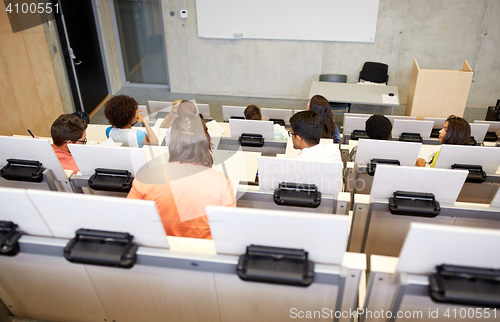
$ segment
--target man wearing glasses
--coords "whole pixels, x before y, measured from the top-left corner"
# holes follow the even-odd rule
[[[293,146],[296,149],[301,149],[300,153],[296,157],[296,159],[310,160],[315,161],[341,161],[341,156],[339,148],[333,144],[320,144],[320,140],[323,128],[323,124],[322,120],[316,112],[311,110],[295,113],[290,119],[291,129],[288,133],[292,138]]]
[[[64,170],[72,170],[76,174],[79,170],[68,148],[68,144],[87,144],[86,133],[87,123],[76,115],[67,114],[63,114],[55,120],[51,127],[51,135],[53,142],[52,146]]]

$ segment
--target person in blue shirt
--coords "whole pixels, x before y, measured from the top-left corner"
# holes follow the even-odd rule
[[[139,112],[137,101],[133,98],[126,95],[117,95],[108,100],[105,104],[104,114],[112,126],[106,129],[106,134],[108,138],[112,138],[114,142],[121,142],[123,147],[137,147],[141,148],[145,145],[158,145],[158,140],[155,134],[152,130],[149,124]],[[132,129],[132,125],[137,122],[143,123],[145,131],[141,128],[136,128]]]
[[[333,143],[340,143],[340,139],[341,140],[339,131],[333,118],[333,114],[331,111],[330,105],[327,99],[320,95],[314,95],[310,100],[307,105],[307,110],[312,110],[319,114],[320,117],[323,121],[323,129],[322,133],[321,138],[333,138]]]

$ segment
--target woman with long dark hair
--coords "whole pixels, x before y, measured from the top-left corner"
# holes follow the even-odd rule
[[[323,130],[321,138],[333,138],[334,143],[340,143],[340,134],[335,122],[333,118],[333,114],[331,111],[330,105],[327,99],[320,95],[314,95],[308,103],[307,108],[308,110],[312,110],[319,114],[320,117],[323,121]]]
[[[443,144],[464,145],[470,145],[470,137],[471,131],[469,123],[463,118],[452,115],[450,115],[445,122],[443,128],[439,132],[439,136],[438,140]],[[434,167],[438,157],[440,151],[438,151],[430,157],[428,162],[422,158],[417,159],[416,165],[422,167],[429,163],[430,167]]]

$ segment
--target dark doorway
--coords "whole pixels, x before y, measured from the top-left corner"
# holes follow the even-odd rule
[[[76,110],[84,111],[90,114],[104,99],[109,93],[107,85],[94,14],[92,4],[92,0],[57,0],[60,5],[62,16],[58,15],[56,21],[72,94]]]

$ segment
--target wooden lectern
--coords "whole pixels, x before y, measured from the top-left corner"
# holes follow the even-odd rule
[[[405,115],[410,116],[415,116],[419,119],[424,119],[424,117],[445,118],[452,114],[458,116],[463,117],[464,112],[473,76],[473,72],[468,63],[464,60],[463,69],[459,71],[451,70],[440,70],[420,69],[415,58],[411,77]]]

